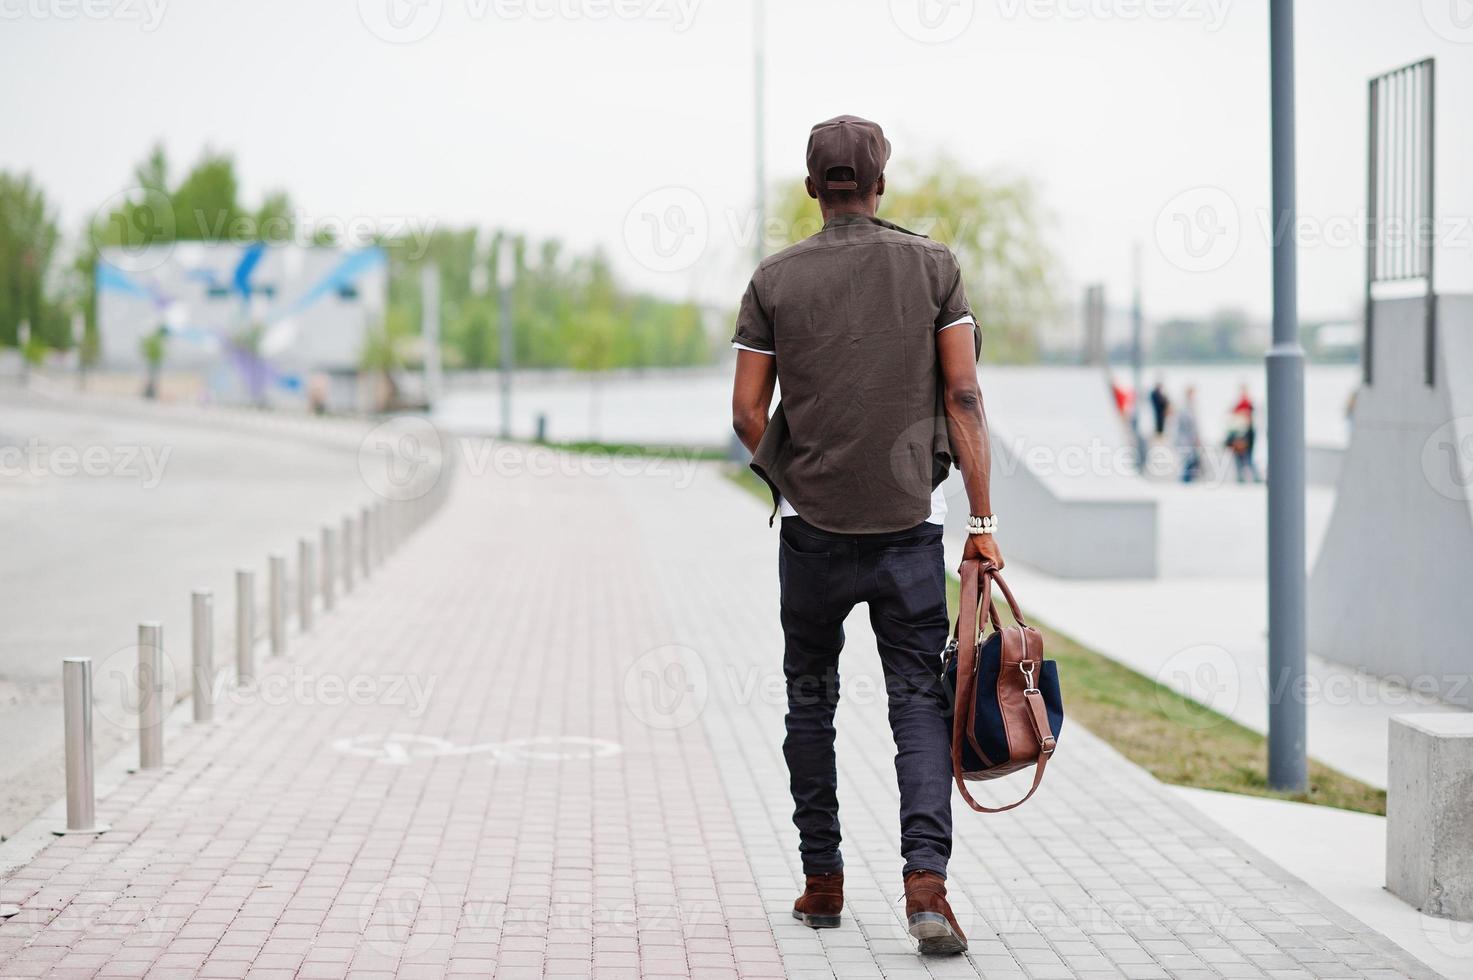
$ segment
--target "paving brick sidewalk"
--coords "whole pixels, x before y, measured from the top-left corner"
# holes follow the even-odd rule
[[[444,511],[281,660],[268,660],[261,692],[225,709],[214,727],[186,729],[168,742],[169,770],[130,776],[98,805],[108,835],[59,838],[0,883],[0,900],[23,908],[0,926],[0,977],[783,976],[1403,977],[1428,972],[1172,800],[1162,787],[1079,729],[1068,730],[1044,791],[1023,810],[996,818],[959,813],[953,884],[974,949],[971,958],[920,961],[902,929],[893,758],[873,642],[862,616],[851,622],[839,754],[850,900],[845,928],[813,934],[787,915],[799,876],[780,749],[782,704],[773,535],[764,530],[762,509],[710,469],[691,477],[668,463],[611,476],[603,465],[528,466],[522,450],[503,450],[491,472],[462,474]]]

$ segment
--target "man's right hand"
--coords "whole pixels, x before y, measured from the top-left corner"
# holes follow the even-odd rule
[[[1004,567],[1004,562],[994,534],[968,534],[962,560],[978,560],[986,564],[991,564],[995,569],[1000,570]]]

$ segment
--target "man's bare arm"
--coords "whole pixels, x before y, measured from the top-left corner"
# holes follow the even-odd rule
[[[977,377],[973,328],[954,326],[939,332],[937,342],[949,438],[953,454],[963,478],[972,515],[985,516],[993,513],[990,501],[990,444],[981,390]],[[994,535],[969,534],[963,557],[990,561],[999,569],[1003,567],[1003,560]]]
[[[754,455],[765,431],[769,420],[769,411],[776,381],[776,356],[739,349],[733,387],[732,406],[733,428],[743,445]]]

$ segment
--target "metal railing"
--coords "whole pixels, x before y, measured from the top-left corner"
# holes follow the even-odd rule
[[[1365,326],[1362,361],[1364,384],[1374,381],[1374,286],[1383,283],[1423,282],[1425,286],[1424,384],[1435,384],[1436,298],[1434,287],[1435,247],[1435,61],[1429,58],[1370,79],[1368,96],[1367,249],[1366,263]]]

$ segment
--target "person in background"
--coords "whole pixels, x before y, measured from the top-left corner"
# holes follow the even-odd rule
[[[1202,461],[1202,447],[1196,413],[1195,388],[1190,386],[1185,389],[1182,403],[1175,411],[1177,444],[1182,456],[1182,469],[1181,482],[1192,483],[1197,479],[1200,473]]]
[[[1118,413],[1122,419],[1129,420],[1134,400],[1134,395],[1130,388],[1118,382],[1112,374],[1108,378],[1108,383]]]
[[[323,372],[315,372],[309,375],[307,382],[307,399],[310,412],[315,415],[325,415],[327,411],[330,383],[329,379]]]
[[[1247,384],[1241,387],[1239,401],[1234,405],[1226,444],[1232,451],[1238,482],[1263,482],[1254,458],[1256,440],[1256,429],[1254,419],[1254,406]]]
[[[1158,379],[1150,394],[1150,399],[1153,415],[1154,436],[1158,441],[1164,438],[1166,422],[1171,408],[1171,402],[1165,391],[1163,382]]]

